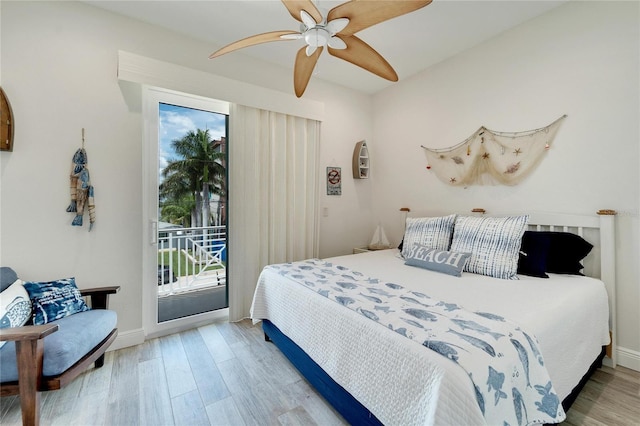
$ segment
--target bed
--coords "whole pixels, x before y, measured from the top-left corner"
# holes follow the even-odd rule
[[[547,272],[548,279],[517,273],[517,279],[505,279],[467,271],[473,257],[466,261],[460,276],[430,269],[404,264],[412,257],[406,247],[434,246],[443,244],[419,234],[417,245],[408,223],[402,250],[390,249],[320,260],[315,259],[265,267],[260,276],[251,310],[253,322],[262,321],[267,336],[350,424],[522,424],[557,423],[565,419],[565,412],[591,371],[601,364],[606,346],[615,342],[615,212],[603,211],[593,216],[534,214],[495,218],[454,215],[445,216],[455,224],[446,244],[436,255],[472,250],[482,252],[484,242],[477,234],[463,241],[465,226],[485,228],[518,217],[518,228],[525,216],[525,229],[510,231],[518,241],[519,267],[526,237],[537,238],[550,233],[577,235],[594,246],[579,264],[581,274]],[[521,400],[526,392],[539,398],[527,405]],[[609,351],[608,364],[615,366],[615,352]],[[443,322],[444,330],[436,332],[430,327]],[[485,368],[481,358],[498,363]],[[333,272],[339,279],[324,283]],[[539,382],[534,382],[534,374],[540,374]]]

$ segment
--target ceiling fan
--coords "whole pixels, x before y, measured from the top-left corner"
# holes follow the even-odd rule
[[[293,18],[302,23],[300,32],[287,30],[268,32],[248,37],[225,46],[208,57],[212,59],[235,50],[267,42],[304,39],[306,45],[297,52],[294,69],[294,90],[297,97],[302,97],[322,50],[327,46],[329,54],[349,62],[390,81],[397,81],[398,77],[391,65],[375,50],[354,34],[371,26],[414,11],[430,4],[432,0],[352,0],[334,7],[324,17],[311,0],[281,0]]]

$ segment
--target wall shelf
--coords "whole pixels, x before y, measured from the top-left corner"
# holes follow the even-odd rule
[[[365,179],[369,178],[370,172],[370,162],[368,150],[367,146],[365,141],[361,141],[356,144],[353,154],[353,175],[354,179]]]

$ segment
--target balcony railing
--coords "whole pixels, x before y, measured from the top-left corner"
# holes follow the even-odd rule
[[[158,295],[163,296],[211,287],[226,285],[226,226],[210,226],[208,227],[180,228],[164,229],[158,232]]]

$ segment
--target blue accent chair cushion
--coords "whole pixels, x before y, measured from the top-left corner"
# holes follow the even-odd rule
[[[82,358],[108,336],[116,326],[117,320],[117,315],[114,311],[101,309],[93,309],[62,318],[53,322],[59,326],[59,330],[44,338],[44,350],[43,373],[45,377],[58,375],[62,373]],[[8,341],[0,351],[0,382],[13,381],[18,380],[15,345],[14,341]]]

